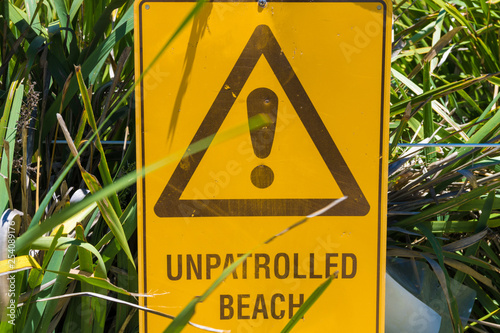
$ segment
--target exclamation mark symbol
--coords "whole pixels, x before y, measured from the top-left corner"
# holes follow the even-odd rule
[[[251,92],[247,99],[247,103],[248,117],[251,118],[259,114],[264,114],[272,121],[264,127],[250,131],[251,140],[254,152],[257,157],[261,159],[267,158],[270,154],[275,134],[278,105],[278,100],[277,96],[272,90],[265,88],[258,88]],[[253,169],[251,173],[251,180],[254,186],[263,189],[269,187],[273,182],[274,178],[274,174],[271,168],[262,164]]]

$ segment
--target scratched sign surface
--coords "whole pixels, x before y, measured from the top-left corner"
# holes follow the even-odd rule
[[[162,165],[138,181],[139,205],[138,219],[140,292],[156,295],[141,300],[143,306],[175,316],[195,297],[202,294],[229,265],[251,249],[255,251],[198,307],[192,322],[234,332],[279,332],[317,287],[331,275],[339,274],[324,294],[295,328],[295,332],[345,331],[358,332],[383,332],[385,254],[385,221],[388,133],[388,94],[391,6],[383,1],[344,2],[340,1],[270,1],[261,5],[253,1],[208,2],[168,46],[158,61],[149,66],[196,4],[189,1],[136,1],[136,77],[150,68],[136,91],[137,111],[137,150],[138,168],[145,168],[161,161]],[[260,245],[269,238],[339,198],[345,199],[332,208],[266,245]],[[171,321],[160,316],[142,313],[141,332],[162,331]],[[253,126],[257,119],[266,119],[264,126]],[[363,320],[358,319],[363,308]],[[187,332],[197,330],[188,326]]]

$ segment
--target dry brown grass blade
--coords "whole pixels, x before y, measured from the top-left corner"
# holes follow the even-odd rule
[[[48,332],[54,332],[58,324],[63,317],[71,299],[71,298],[60,299],[57,305],[56,310],[57,315],[55,317],[51,322],[49,326]],[[76,287],[76,281],[72,281],[69,285],[68,290],[67,288],[66,294],[70,294],[73,293]]]
[[[471,268],[471,267],[453,259],[445,258],[445,260],[444,260],[447,265],[463,272],[470,276],[479,281],[490,288],[498,292],[498,290],[494,284],[493,284],[492,280],[486,277],[475,270]]]
[[[25,29],[20,36],[15,42],[12,47],[9,53],[3,60],[2,58],[2,65],[0,68],[0,76],[3,75],[8,67],[9,63],[11,59],[16,53],[18,49],[21,44],[25,39],[29,31],[29,29]],[[5,54],[6,52],[2,53]]]
[[[457,241],[445,245],[441,248],[445,251],[452,252],[461,250],[473,245],[480,241],[489,234],[489,229],[486,229],[473,235],[469,237],[463,238]]]
[[[48,65],[47,60],[48,48],[44,48],[40,60],[40,65],[43,70],[42,78],[43,86],[42,101],[41,114],[40,119],[39,128],[43,128],[44,119],[47,102],[49,91],[50,84],[50,80],[48,77]],[[41,174],[40,170],[41,164],[42,140],[42,131],[39,131],[38,139],[39,145],[39,149],[35,152],[37,161],[36,172],[36,182],[35,205],[35,211],[39,210],[40,202],[40,178]]]
[[[484,321],[478,320],[469,319],[469,322],[472,322],[480,324],[485,326],[494,328],[500,330],[500,325],[498,324],[488,322]],[[486,331],[482,331],[480,332],[484,332]],[[473,328],[474,330],[474,327],[470,327]]]
[[[10,186],[10,183],[11,173],[9,169],[7,175],[2,175],[0,172],[0,177],[1,175],[3,179],[4,177],[5,184],[9,199],[9,206],[11,210],[14,210],[13,202],[12,198],[12,194]],[[3,144],[6,158],[7,158],[7,164],[10,165],[10,146],[8,142],[4,140]]]
[[[447,277],[446,273],[439,263],[438,263],[429,256],[429,254],[425,254],[421,253],[422,257],[428,262],[437,278],[445,297],[449,312],[452,319],[454,318],[454,306],[454,302],[456,307],[456,301],[448,288]],[[452,323],[454,328],[454,332],[462,332],[461,327],[461,323],[457,323],[452,320]]]
[[[68,130],[64,120],[60,114],[56,114],[56,115],[58,122],[59,125],[67,142],[69,148],[73,156],[78,156],[78,151],[72,139],[71,135]],[[83,171],[84,169],[81,164],[80,158],[78,157],[76,162],[79,168]]]
[[[124,333],[129,323],[137,311],[136,307],[135,309],[134,307],[129,313],[123,323],[118,333]]]
[[[27,141],[28,135],[26,126],[23,126],[22,133],[22,148],[23,154],[21,172],[20,178],[21,178],[22,207],[23,216],[22,217],[22,222],[21,228],[22,232],[28,228],[31,218],[30,220],[28,209],[31,205],[31,195],[29,189],[30,186],[29,181],[29,176],[27,172],[27,158],[28,154],[27,149],[28,144]]]
[[[115,71],[115,76],[112,83],[105,101],[105,105],[99,120],[99,127],[103,123],[106,117],[111,103],[111,99],[116,88],[121,79],[121,75],[123,68],[129,57],[132,50],[132,47],[126,47],[122,53],[118,61],[117,67]]]
[[[459,270],[465,273],[470,275],[487,286],[496,290],[497,290],[490,279],[479,273],[477,271],[462,263],[453,259],[448,258],[444,257],[444,263],[449,266]],[[387,256],[396,256],[412,258],[425,258],[423,253],[412,250],[402,249],[392,249],[387,252]],[[436,259],[437,257],[436,255],[427,253],[425,256],[431,259]],[[495,269],[496,272],[499,269]]]
[[[50,179],[52,167],[55,155],[56,142],[58,134],[59,124],[58,122],[55,131],[53,147],[49,166],[47,176],[47,183],[50,184]],[[59,113],[62,114],[64,103],[65,97],[70,84],[73,73],[71,71],[67,78],[63,88],[62,95],[62,99]]]
[[[447,33],[442,37],[440,39],[431,49],[422,60],[412,71],[408,76],[409,79],[411,79],[422,69],[424,64],[427,63],[437,56],[440,51],[449,43],[458,32],[464,28],[462,25],[453,29]]]
[[[52,280],[42,285],[37,286],[37,287],[22,294],[18,297],[18,303],[23,303],[25,302],[32,297],[36,295],[42,291],[52,286],[53,286],[56,281],[55,279]]]

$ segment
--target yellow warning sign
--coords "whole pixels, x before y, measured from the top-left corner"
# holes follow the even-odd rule
[[[138,182],[138,215],[140,292],[154,295],[140,301],[148,308],[175,316],[196,296],[202,294],[226,268],[244,254],[301,219],[344,197],[340,203],[268,245],[262,246],[241,264],[208,299],[198,306],[192,321],[201,325],[238,332],[280,332],[301,305],[324,280],[337,272],[338,277],[293,331],[299,332],[340,331],[382,332],[384,308],[386,172],[388,141],[388,95],[391,7],[383,1],[349,2],[250,1],[219,2],[209,2],[178,35],[146,75],[137,90],[137,145],[138,169],[171,157],[171,163],[148,174]],[[189,1],[136,1],[136,64],[137,78],[149,66],[195,5]],[[169,320],[153,314],[141,314],[141,332],[157,332],[168,326]],[[263,114],[269,122],[262,127],[251,129],[251,119]],[[363,306],[363,320],[359,320],[359,308]],[[202,143],[203,149],[192,149]]]

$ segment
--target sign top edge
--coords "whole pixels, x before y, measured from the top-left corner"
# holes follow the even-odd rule
[[[285,3],[322,3],[326,2],[339,3],[379,3],[385,6],[392,5],[392,1],[382,0],[267,0],[267,2],[271,2],[278,3],[282,2]],[[162,2],[166,3],[189,2],[198,2],[198,0],[136,0],[135,3],[140,6],[141,4],[146,3]],[[257,0],[207,0],[204,2],[253,2],[257,3]]]

